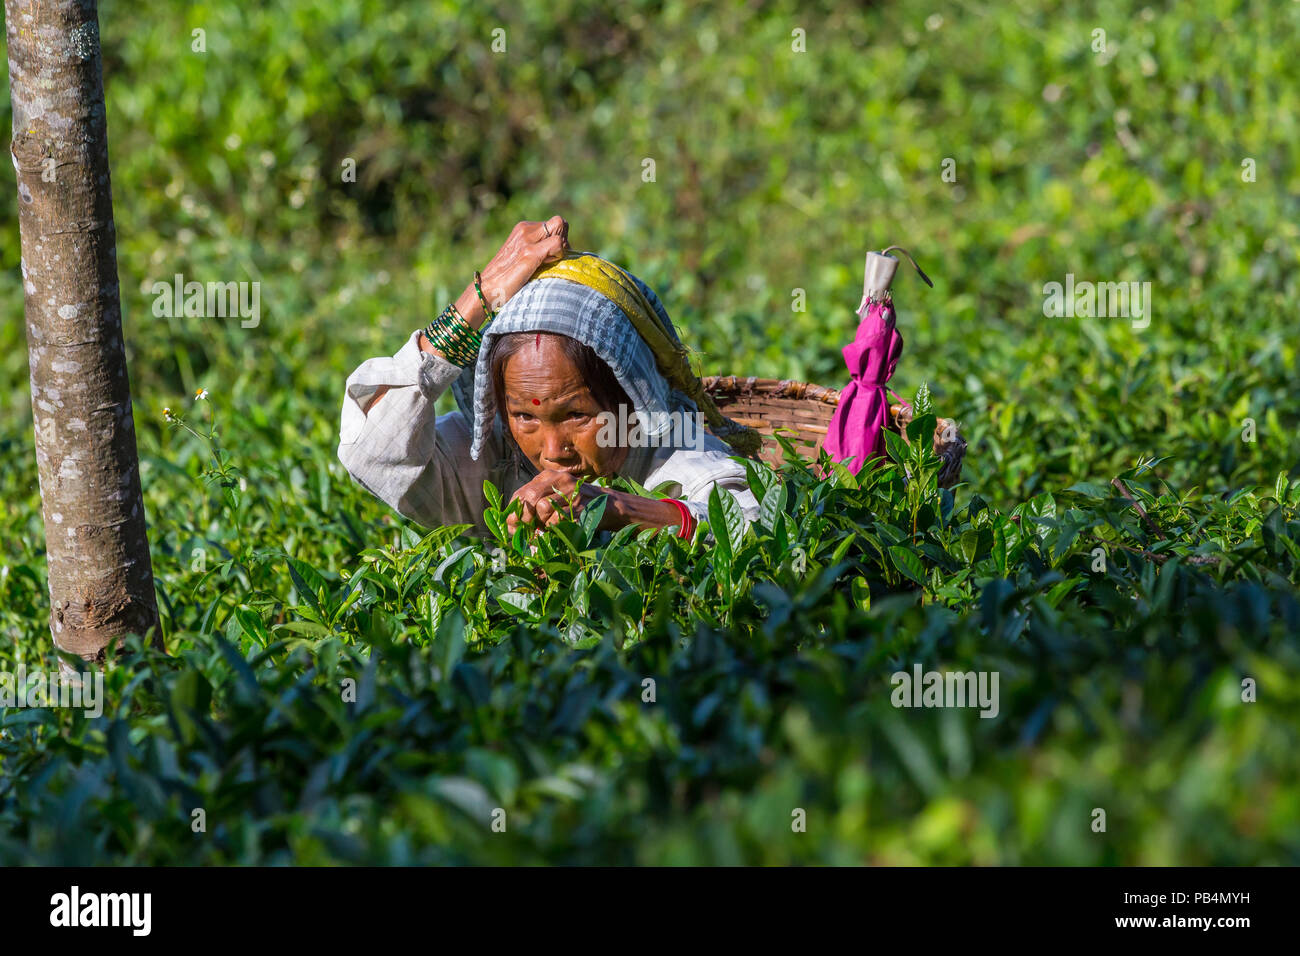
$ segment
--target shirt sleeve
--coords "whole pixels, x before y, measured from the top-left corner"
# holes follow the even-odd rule
[[[462,373],[461,368],[418,347],[418,329],[394,356],[367,359],[347,378],[340,422],[339,459],[356,482],[404,516],[430,529],[444,524],[481,523],[483,481],[488,475],[491,450],[485,448],[478,461],[470,460],[471,429],[460,411],[434,417],[436,401]],[[388,386],[388,392],[367,413],[365,409],[381,386]]]
[[[748,485],[747,478],[743,475],[738,478],[731,477],[721,478],[692,493],[685,492],[681,502],[692,512],[697,521],[708,521],[708,500],[712,487],[716,486],[722,491],[731,495],[736,501],[747,524],[757,520],[760,507]]]

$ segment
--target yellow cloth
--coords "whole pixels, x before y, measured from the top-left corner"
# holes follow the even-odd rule
[[[624,270],[615,264],[591,253],[571,251],[559,261],[541,266],[534,274],[533,279],[558,278],[567,279],[594,289],[617,304],[652,347],[656,344],[646,336],[644,327],[647,323],[664,333],[657,313],[636,284]],[[656,356],[662,361],[663,357],[656,351]]]

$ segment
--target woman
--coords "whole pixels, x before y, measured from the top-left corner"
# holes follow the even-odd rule
[[[682,537],[690,537],[714,486],[733,496],[747,520],[755,520],[759,508],[731,448],[713,435],[673,426],[700,419],[697,403],[669,382],[645,336],[680,350],[675,331],[658,298],[643,282],[602,259],[568,249],[567,222],[557,215],[546,222],[521,222],[479,276],[428,328],[415,331],[394,357],[368,359],[346,381],[338,456],[355,480],[403,515],[427,527],[466,522],[485,534],[483,483],[489,480],[507,499],[521,501],[520,513],[508,518],[508,529],[549,526],[605,496],[601,529],[675,527]],[[617,474],[668,497],[647,497],[591,484]],[[460,410],[434,418],[434,403],[450,386]],[[488,302],[501,310],[489,317]]]

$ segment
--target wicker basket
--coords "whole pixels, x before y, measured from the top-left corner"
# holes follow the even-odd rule
[[[703,386],[723,415],[740,424],[755,428],[764,438],[761,458],[776,466],[782,462],[782,448],[772,437],[778,428],[792,444],[810,457],[815,457],[825,440],[829,423],[841,397],[838,389],[798,381],[729,376],[711,376],[702,379]],[[950,487],[959,481],[967,442],[960,436],[959,425],[950,419],[938,418],[933,447],[945,464],[939,475],[940,487]],[[911,407],[893,403],[890,408],[890,427],[906,439],[905,425],[911,420]]]

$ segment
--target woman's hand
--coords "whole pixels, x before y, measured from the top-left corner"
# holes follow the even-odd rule
[[[566,518],[576,519],[583,505],[603,491],[585,484],[579,492],[577,478],[569,472],[548,470],[540,473],[514,493],[510,501],[521,501],[520,513],[507,515],[507,532],[512,535],[517,527],[549,527]]]
[[[507,533],[512,535],[519,526],[541,528],[549,527],[565,519],[576,519],[584,507],[597,497],[603,495],[608,499],[600,526],[600,530],[615,530],[630,524],[653,528],[676,526],[681,521],[680,511],[672,504],[623,492],[599,488],[585,483],[579,488],[578,479],[568,471],[548,471],[542,472],[514,493],[511,500],[521,502],[520,515],[510,514],[507,518]]]
[[[568,250],[568,222],[557,215],[544,222],[519,222],[489,263],[481,270],[483,294],[494,311],[498,311],[533,275],[542,265],[560,260]],[[487,320],[472,280],[456,303],[457,308],[473,328],[478,328]]]

